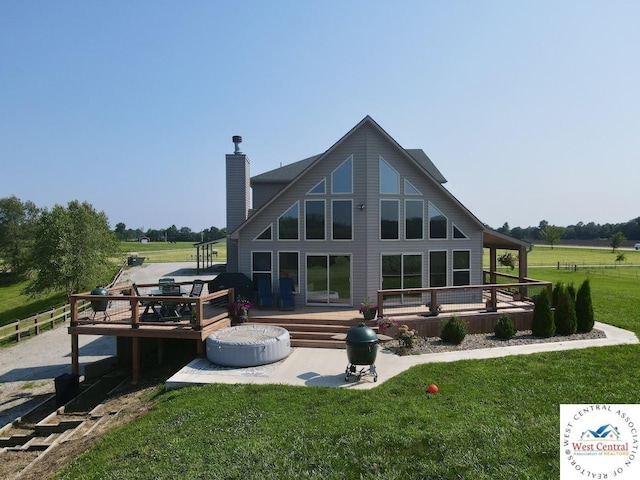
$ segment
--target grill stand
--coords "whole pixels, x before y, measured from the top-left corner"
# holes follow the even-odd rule
[[[368,365],[368,372],[366,367],[364,367],[359,370],[357,364],[349,363],[346,368],[345,373],[345,382],[348,382],[351,376],[357,377],[358,382],[363,376],[372,376],[375,382],[377,382],[378,376],[376,369],[375,364]]]

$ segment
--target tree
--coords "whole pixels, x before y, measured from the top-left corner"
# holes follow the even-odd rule
[[[34,241],[30,254],[30,266],[35,273],[25,292],[35,295],[49,291],[65,289],[68,295],[80,292],[105,282],[113,272],[116,266],[114,262],[118,243],[115,233],[110,230],[107,217],[103,212],[97,212],[88,202],[80,203],[74,199],[66,208],[56,204],[51,211],[44,210],[36,224]]]
[[[552,225],[546,225],[540,232],[540,237],[548,243],[553,250],[553,247],[560,239],[564,231],[563,227]]]
[[[612,252],[615,252],[616,249],[620,247],[621,243],[626,240],[626,239],[623,233],[619,231],[617,231],[617,232],[611,235],[609,239],[610,246],[612,247]]]
[[[30,241],[33,237],[33,230],[35,222],[39,214],[39,210],[34,203],[29,201],[23,202],[15,196],[0,199],[0,270],[10,271],[12,274],[19,275],[26,273],[27,264],[26,260],[27,252]]]
[[[126,224],[122,222],[118,223],[117,223],[114,231],[116,234],[119,240],[123,241],[127,239],[127,233]]]
[[[512,270],[515,268],[515,260],[513,256],[510,252],[505,252],[504,254],[499,256],[497,260],[498,260],[498,262],[501,266],[508,267]]]

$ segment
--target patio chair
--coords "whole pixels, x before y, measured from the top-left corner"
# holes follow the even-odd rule
[[[162,317],[160,312],[157,308],[161,305],[158,302],[150,300],[141,300],[140,305],[146,308],[141,315],[141,318],[150,313],[150,309],[158,318]],[[138,286],[134,282],[133,286],[136,296],[141,296]]]
[[[281,310],[293,310],[295,306],[293,291],[293,279],[287,277],[285,278],[279,278],[279,286],[278,305]]]
[[[203,291],[205,283],[203,280],[194,280],[192,286],[191,290],[188,295],[190,299],[196,298],[200,297]],[[193,305],[196,303],[192,301],[188,301],[183,304],[181,311],[182,315],[188,311],[192,314],[194,313]]]
[[[257,278],[258,302],[258,308],[272,308],[274,305],[274,296],[271,289],[271,281],[267,278]]]

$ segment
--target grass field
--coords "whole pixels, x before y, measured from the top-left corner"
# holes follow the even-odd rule
[[[144,244],[133,242],[121,242],[119,248],[126,258],[134,251],[138,256],[145,257],[145,262],[158,263],[196,261],[196,249],[193,243],[189,242],[165,243],[159,242]],[[218,251],[218,255],[214,257],[214,261],[219,262],[226,262],[226,240],[222,239],[211,247]]]
[[[167,392],[158,391],[151,413],[111,433],[61,473],[60,478],[147,478],[310,479],[550,479],[559,477],[559,405],[563,403],[640,403],[640,371],[637,367],[640,345],[627,345],[493,359],[417,366],[368,392],[316,387],[214,385]],[[579,284],[590,275],[596,319],[640,333],[640,282],[634,278],[594,276],[582,271],[568,271],[536,267],[530,276],[544,280]],[[425,386],[433,382],[441,386],[438,396],[426,396]]]

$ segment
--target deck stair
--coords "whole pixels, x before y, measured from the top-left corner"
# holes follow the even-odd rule
[[[293,314],[285,316],[267,315],[261,315],[261,313],[252,311],[251,320],[245,324],[270,325],[283,327],[289,331],[292,347],[327,348],[344,349],[346,345],[344,340],[338,340],[334,338],[338,335],[346,335],[351,328],[357,325],[363,321],[358,318],[329,318],[308,317],[304,315],[297,315]],[[371,327],[376,330],[378,327]],[[367,322],[371,325],[373,322]]]

